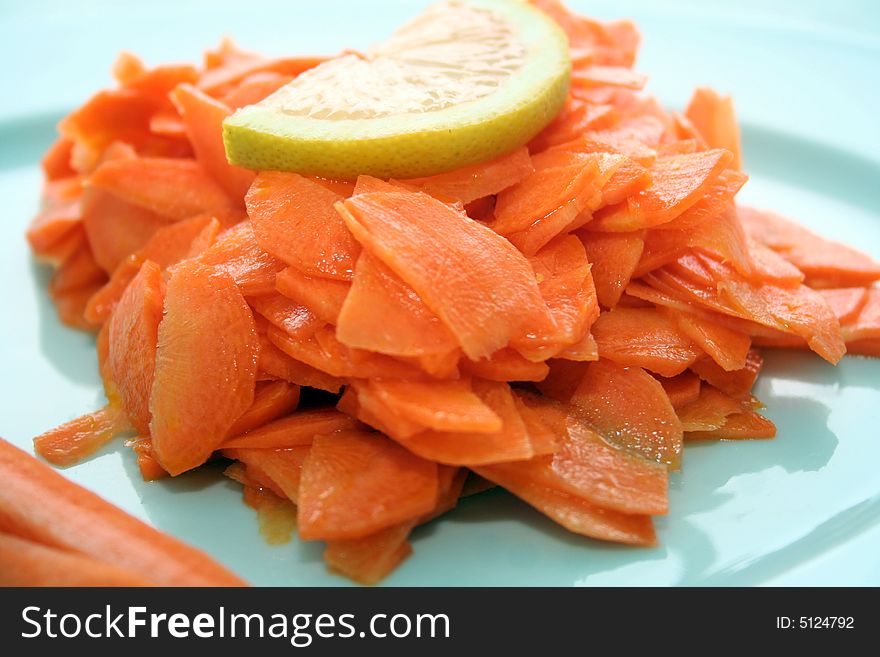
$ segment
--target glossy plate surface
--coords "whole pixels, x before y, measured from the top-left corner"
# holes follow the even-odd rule
[[[671,514],[657,522],[661,546],[651,551],[606,545],[571,536],[505,493],[489,493],[463,502],[456,511],[414,533],[415,554],[386,581],[392,585],[635,585],[880,584],[880,362],[847,357],[837,369],[805,354],[770,352],[756,392],[780,430],[777,440],[688,446],[682,473],[671,477]],[[93,337],[61,327],[45,292],[49,271],[33,263],[22,234],[37,206],[40,182],[37,160],[52,139],[56,119],[110,80],[107,72],[116,52],[124,48],[142,54],[149,63],[193,59],[228,32],[244,46],[273,53],[323,53],[370,45],[420,9],[417,1],[376,1],[369,12],[352,10],[358,3],[330,0],[319,3],[254,1],[243,12],[235,1],[111,3],[94,0],[80,3],[4,3],[0,18],[0,60],[16,64],[4,71],[5,105],[0,111],[0,196],[4,203],[0,245],[3,321],[0,435],[29,450],[33,435],[102,404]],[[875,118],[880,96],[874,81],[880,58],[880,13],[873,2],[741,2],[733,4],[689,2],[572,2],[602,18],[629,16],[637,19],[645,39],[639,69],[652,75],[649,88],[669,106],[683,107],[693,86],[704,83],[734,94],[743,124],[746,166],[752,178],[740,195],[745,203],[776,209],[829,236],[854,245],[880,259],[880,125]],[[200,546],[257,585],[332,585],[348,583],[324,571],[320,545],[301,543],[269,548],[259,536],[253,512],[241,503],[240,488],[211,468],[167,482],[144,484],[129,451],[115,445],[65,474],[156,526]]]

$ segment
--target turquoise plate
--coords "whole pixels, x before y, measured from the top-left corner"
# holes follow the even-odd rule
[[[456,511],[414,532],[414,554],[386,582],[390,585],[733,585],[792,584],[880,585],[880,438],[880,362],[848,357],[836,368],[804,353],[770,353],[756,391],[780,430],[776,440],[688,446],[682,472],[671,477],[671,513],[657,522],[661,547],[635,550],[571,536],[505,493],[489,493],[463,502]],[[29,451],[33,435],[102,404],[93,337],[60,326],[45,292],[49,271],[33,263],[22,235],[37,206],[40,186],[39,157],[51,140],[57,118],[109,81],[108,69],[117,51],[130,48],[151,63],[193,59],[229,31],[246,47],[277,53],[323,53],[369,45],[418,10],[419,2],[377,1],[364,13],[359,3],[327,0],[318,3],[254,0],[245,4],[231,1],[119,3],[1,2],[0,37],[4,100],[0,113],[0,196],[4,204],[0,266],[4,312],[1,434]],[[874,80],[880,56],[877,4],[870,2],[767,2],[709,3],[695,2],[572,2],[605,19],[627,15],[637,19],[645,38],[639,69],[653,75],[648,87],[670,106],[683,107],[693,86],[707,83],[734,94],[743,125],[746,166],[752,178],[741,194],[746,203],[778,210],[827,235],[857,246],[880,259],[880,123],[876,119],[880,96]],[[258,534],[254,513],[242,504],[240,489],[212,467],[168,482],[142,483],[129,451],[115,445],[64,473],[152,524],[202,548],[257,585],[343,585],[348,582],[325,572],[319,544],[295,542],[281,547],[267,547]]]

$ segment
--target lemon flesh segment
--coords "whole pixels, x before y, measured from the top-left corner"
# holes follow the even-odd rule
[[[437,4],[363,56],[343,55],[306,72],[259,103],[242,108],[223,122],[227,157],[232,164],[256,170],[281,170],[354,180],[359,174],[402,178],[432,175],[497,157],[526,143],[553,119],[564,102],[568,87],[570,63],[566,38],[555,22],[522,0],[450,0]]]

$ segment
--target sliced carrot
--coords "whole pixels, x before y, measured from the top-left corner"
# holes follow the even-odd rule
[[[731,414],[722,427],[709,431],[694,431],[686,434],[686,440],[728,440],[751,439],[768,439],[776,436],[776,427],[769,419],[753,411]]]
[[[0,562],[4,566],[0,573],[0,586],[7,587],[92,587],[119,586],[130,587],[155,585],[146,574],[140,574],[76,553],[47,546],[5,533],[0,532]]]
[[[270,327],[267,333],[270,340],[280,349],[293,358],[333,377],[412,379],[424,378],[423,373],[419,368],[396,359],[367,351],[348,348],[337,340],[332,327],[324,327],[318,330],[313,337],[307,340],[298,340],[274,327]]]
[[[591,266],[583,246],[579,239],[572,235],[557,237],[529,259],[537,278],[540,292],[556,325],[555,331],[543,339],[556,344],[547,355],[559,352],[561,346],[570,346],[579,342],[599,315],[598,303],[591,273]]]
[[[156,364],[156,355],[160,322],[162,318],[165,287],[159,266],[147,260],[123,293],[110,319],[108,336],[109,342],[108,366],[110,375],[118,390],[122,407],[134,428],[142,434],[148,434],[150,425],[150,398]]]
[[[748,394],[751,390],[763,365],[763,359],[758,351],[752,349],[748,353],[744,367],[740,370],[726,371],[711,359],[703,359],[693,364],[691,368],[701,379],[731,396],[739,398]]]
[[[50,248],[71,232],[80,223],[82,215],[81,206],[81,199],[83,191],[81,179],[76,175],[48,181],[43,188],[41,210],[31,222],[25,235],[31,247],[38,255],[48,254]]]
[[[609,441],[627,448],[645,457],[668,465],[672,468],[679,468],[682,448],[682,431],[681,424],[663,388],[658,381],[638,367],[622,367],[608,360],[603,359],[588,365],[584,376],[570,401],[584,416]]]
[[[132,159],[118,159],[106,162],[99,167],[89,179],[90,185],[110,192],[123,200],[174,220],[187,218],[197,214],[225,208],[231,204],[230,198],[196,161],[187,159],[147,157]]]
[[[556,448],[547,456],[540,456],[530,461],[533,478],[548,486],[562,489],[601,507],[627,513],[657,515],[668,511],[668,473],[665,467],[632,454],[608,443],[578,416],[575,409],[541,396],[523,394],[519,397],[548,427],[556,437]]]
[[[88,301],[103,285],[101,281],[61,292],[50,293],[53,302],[60,320],[68,326],[86,331],[97,331],[99,327],[85,317],[85,311]]]
[[[306,339],[312,337],[317,329],[323,326],[325,322],[316,317],[308,308],[280,294],[273,295],[262,295],[249,299],[249,303],[253,309],[277,327],[296,337]]]
[[[123,200],[101,189],[90,187],[83,196],[82,207],[83,224],[91,247],[97,261],[107,273],[111,274],[124,259],[143,248],[152,237],[166,222],[162,217],[151,211]]]
[[[386,576],[404,559],[412,552],[412,547],[406,540],[415,525],[447,511],[455,505],[460,494],[466,473],[460,469],[442,467],[438,468],[439,482],[439,490],[437,506],[427,518],[406,521],[359,539],[338,540],[328,541],[323,557],[331,570],[347,576],[361,583],[371,585],[377,583]]]
[[[164,225],[157,230],[139,252],[130,255],[117,265],[106,285],[89,300],[85,315],[91,322],[100,323],[106,321],[128,285],[137,273],[145,260],[151,260],[164,269],[175,264],[189,255],[193,248],[200,249],[195,243],[198,238],[207,234],[214,235],[219,228],[219,222],[208,215],[199,215],[190,219]]]
[[[54,296],[96,284],[103,284],[106,280],[106,275],[95,259],[92,250],[87,242],[82,242],[60,265],[53,275],[49,285],[49,292]]]
[[[187,135],[194,148],[197,160],[204,170],[218,182],[233,201],[240,201],[247,192],[255,176],[253,172],[229,164],[226,158],[222,135],[222,124],[224,119],[231,114],[230,108],[195,88],[190,84],[181,84],[174,89],[170,96],[183,120]]]
[[[551,17],[563,30],[567,35],[573,61],[585,64],[595,63],[599,64],[629,67],[634,63],[640,36],[633,23],[628,21],[621,21],[602,23],[570,11],[560,0],[531,0],[533,4]]]
[[[593,538],[637,545],[655,545],[656,537],[650,516],[627,514],[599,507],[581,498],[564,491],[549,487],[535,482],[528,463],[508,463],[473,468],[479,475],[506,489],[571,532]]]
[[[48,183],[49,182],[70,177],[76,173],[71,166],[72,149],[74,144],[73,140],[64,136],[59,136],[46,152],[41,161],[41,167]]]
[[[409,522],[397,524],[361,538],[353,539],[340,539],[329,541],[323,556],[329,568],[352,579],[357,582],[368,585],[377,584],[389,574],[408,556],[412,553],[412,547],[407,540],[414,523]]]
[[[470,381],[466,379],[427,382],[373,379],[367,383],[368,388],[383,404],[402,417],[424,428],[440,431],[483,433],[496,433],[502,429],[502,419],[473,392]]]
[[[711,385],[703,385],[700,390],[699,396],[696,400],[675,409],[685,432],[706,431],[714,431],[725,426],[728,416],[744,412],[743,402],[727,395]]]
[[[473,360],[489,356],[513,339],[522,338],[537,327],[552,323],[528,262],[510,243],[487,228],[427,195],[419,193],[390,192],[357,195],[338,206],[349,228],[360,242],[412,288],[456,337],[465,354]],[[436,271],[450,271],[450,276],[438,280]]]
[[[573,71],[571,80],[574,86],[588,87],[605,85],[636,90],[641,90],[647,81],[647,76],[638,73],[626,67],[601,65],[592,65],[584,67],[580,67]]]
[[[331,376],[289,356],[278,348],[268,337],[261,337],[261,344],[258,362],[258,371],[274,379],[287,381],[302,386],[315,388],[333,393],[338,393],[343,383],[341,379]]]
[[[63,424],[34,438],[34,451],[54,465],[65,467],[75,464],[91,455],[119,434],[129,430],[129,423],[124,413],[115,404],[109,404],[96,412],[87,414]]]
[[[531,152],[538,152],[576,140],[586,131],[603,129],[612,125],[618,119],[618,114],[612,105],[591,103],[574,97],[570,95],[562,109],[546,128],[534,138],[530,144]]]
[[[477,199],[497,194],[518,183],[534,171],[527,147],[523,147],[489,162],[461,168],[449,173],[440,174],[426,178],[410,179],[399,182],[407,186],[418,188],[441,199],[448,198],[454,199],[466,205]]]
[[[644,248],[644,231],[629,233],[597,233],[581,231],[579,235],[585,249],[588,260],[592,265],[591,272],[595,287],[598,301],[604,308],[610,308],[616,305],[633,275]]]
[[[649,308],[629,308],[618,306],[611,311],[602,314],[592,327],[592,333],[598,344],[599,356],[625,366],[643,367],[667,378],[681,373],[696,361],[701,354],[696,344],[684,331],[680,330],[674,321],[658,310]]]
[[[700,394],[701,385],[700,378],[691,371],[686,371],[674,377],[668,378],[661,378],[660,382],[664,389],[673,407],[677,411],[682,407],[698,399]]]
[[[233,424],[227,433],[230,437],[239,435],[259,428],[295,410],[299,402],[300,393],[299,386],[293,385],[285,381],[257,383],[254,394],[254,400],[250,407]]]
[[[268,488],[278,495],[295,503],[299,501],[299,491],[303,465],[311,449],[311,445],[291,447],[284,449],[269,449],[235,448],[223,449],[222,454],[226,457],[246,463],[248,476],[256,478],[261,486]]]
[[[596,216],[589,229],[616,232],[626,232],[659,225],[673,220],[699,201],[729,163],[732,157],[728,151],[716,149],[699,153],[668,156],[659,159],[652,169],[652,185],[635,197],[630,197],[624,204],[604,210]]]
[[[745,365],[751,344],[750,338],[746,335],[717,323],[686,313],[667,313],[673,320],[680,331],[695,343],[726,371],[732,371],[742,369]]]
[[[405,417],[395,409],[389,406],[365,381],[351,380],[344,394],[337,404],[337,408],[341,411],[357,418],[364,423],[385,434],[399,441],[407,440],[426,429],[421,424]]]
[[[338,318],[351,286],[348,281],[313,277],[305,275],[297,267],[287,267],[276,274],[276,289],[283,295],[305,307],[317,317],[323,321],[334,325],[338,323]]]
[[[258,72],[272,72],[295,76],[325,61],[324,57],[297,57],[270,59],[257,54],[240,50],[229,42],[224,42],[215,53],[206,55],[206,60],[216,66],[208,66],[208,70],[203,73],[198,83],[200,89],[210,94],[219,93],[243,79]]]
[[[222,442],[235,422],[253,403],[259,345],[251,312],[230,276],[191,261],[177,268],[168,283],[164,318],[159,328],[156,367],[150,400],[151,421],[150,426],[156,456],[162,467],[174,476],[202,464]]]
[[[734,154],[730,165],[737,170],[742,168],[739,128],[733,106],[732,99],[728,96],[721,96],[712,89],[703,87],[696,89],[685,111],[685,116],[697,130],[710,148],[723,148]]]
[[[334,204],[343,197],[315,181],[293,173],[263,172],[256,179],[245,199],[257,239],[262,248],[309,276],[350,281],[360,247],[334,208]]]
[[[300,537],[306,540],[321,539],[348,539],[359,538],[429,512],[436,505],[438,486],[437,466],[412,454],[380,434],[350,431],[316,437],[303,466],[298,505],[298,523]]]
[[[494,353],[488,358],[476,360],[462,359],[461,364],[462,372],[493,381],[507,382],[512,381],[543,381],[549,373],[549,367],[543,362],[534,362],[525,358],[513,349],[505,348]]]
[[[352,284],[339,312],[336,333],[338,340],[350,347],[364,349],[395,356],[420,357],[449,353],[457,349],[455,338],[435,314],[431,312],[416,292],[377,258],[365,251],[359,255]]]
[[[242,293],[247,296],[271,294],[275,293],[275,284],[276,274],[284,268],[283,264],[260,247],[255,237],[253,228],[250,221],[244,221],[221,233],[214,244],[197,257],[200,263],[226,273],[235,281]]]
[[[508,385],[503,383],[474,380],[473,385],[474,392],[502,419],[502,430],[492,433],[424,431],[400,441],[406,448],[424,458],[448,465],[479,465],[529,459],[535,454],[528,432],[517,407],[516,401]]]
[[[233,110],[252,104],[256,104],[293,80],[293,76],[285,74],[266,71],[251,74],[246,77],[228,91],[221,99],[222,103]]]
[[[880,279],[880,264],[860,251],[836,242],[823,238],[777,214],[740,207],[739,217],[748,234],[760,243],[769,247],[806,274],[806,283],[812,287],[842,287],[867,285]]]
[[[92,493],[76,485],[0,438],[0,477],[5,483],[0,489],[0,528],[23,539],[38,542],[52,548],[78,553],[123,569],[146,574],[159,586],[237,586],[245,583],[204,553],[150,527]]]
[[[291,447],[310,445],[315,435],[327,435],[340,431],[357,428],[357,421],[333,408],[319,408],[298,411],[290,415],[249,430],[226,440],[223,444],[223,449],[236,448],[283,449]]]
[[[544,168],[536,158],[536,171],[522,182],[499,195],[497,199],[493,229],[507,236],[527,254],[533,254],[556,236],[564,232],[578,228],[591,219],[591,212],[602,202],[601,189],[624,159],[623,156],[604,154],[553,153],[576,158],[575,163],[561,166],[554,162]]]

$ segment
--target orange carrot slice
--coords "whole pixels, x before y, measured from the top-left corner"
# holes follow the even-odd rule
[[[257,479],[261,486],[268,488],[280,496],[298,504],[301,478],[303,465],[311,449],[311,446],[298,446],[284,449],[263,449],[237,448],[223,449],[222,454],[226,457],[246,463],[248,475]]]
[[[732,99],[728,96],[721,96],[713,90],[705,87],[696,89],[685,111],[685,116],[697,130],[710,148],[724,148],[734,155],[730,165],[737,170],[742,168],[739,128],[734,109]]]
[[[367,387],[387,407],[404,418],[422,427],[439,431],[485,433],[494,433],[500,431],[503,425],[501,418],[472,391],[471,382],[466,379],[426,382],[376,379],[368,382]]]
[[[608,440],[629,449],[647,458],[667,465],[674,469],[679,467],[682,448],[682,431],[681,424],[663,388],[659,382],[639,367],[622,367],[611,361],[603,359],[588,365],[583,379],[571,398],[571,402],[598,431]]]
[[[435,314],[430,311],[416,292],[373,255],[366,251],[361,253],[358,259],[352,284],[339,312],[336,333],[338,340],[350,347],[364,349],[395,356],[418,357],[450,353],[458,348],[455,338]]]
[[[674,376],[684,371],[701,355],[696,344],[668,317],[658,310],[649,308],[629,308],[618,306],[611,311],[602,314],[592,327],[592,335],[597,341],[600,357],[622,365],[643,367],[666,377]]]
[[[91,185],[110,192],[125,201],[172,219],[183,219],[202,213],[224,208],[230,205],[230,199],[220,186],[212,180],[201,166],[195,160],[145,157],[132,159],[118,159],[106,162],[97,169],[89,179]]]
[[[163,586],[237,586],[245,583],[204,553],[150,527],[92,493],[76,485],[0,438],[0,477],[5,482],[0,491],[0,526],[2,530],[56,549],[77,553],[132,572],[148,574],[151,581]]]
[[[257,239],[262,248],[308,276],[350,281],[360,247],[333,207],[342,197],[317,182],[294,173],[262,172],[256,179],[245,199]]]
[[[700,395],[700,391],[701,387],[700,378],[691,371],[687,371],[674,377],[660,379],[660,382],[664,389],[674,409],[677,411],[682,407],[698,399]]]
[[[254,104],[259,102],[293,80],[293,76],[266,71],[254,73],[243,79],[222,97],[221,102],[233,111],[247,105]]]
[[[504,488],[571,532],[593,538],[637,545],[655,545],[656,537],[650,516],[626,514],[599,507],[577,496],[536,482],[529,471],[529,463],[508,463],[473,468],[478,474]]]
[[[501,431],[490,433],[425,431],[400,441],[406,448],[424,458],[448,465],[479,465],[529,459],[535,454],[528,431],[518,409],[516,401],[508,385],[504,383],[474,380],[473,390],[502,420]]]
[[[670,222],[699,201],[733,158],[729,151],[715,149],[698,153],[668,156],[658,159],[652,170],[652,185],[639,195],[629,198],[622,206],[611,208],[598,214],[590,225],[590,229],[614,232],[626,232]]]
[[[33,250],[39,255],[45,254],[80,223],[82,214],[81,210],[82,184],[78,175],[48,181],[44,186],[42,196],[42,206],[40,212],[31,222],[25,234]]]
[[[807,278],[806,283],[812,287],[842,287],[867,285],[880,279],[880,264],[860,251],[836,242],[823,238],[800,226],[774,213],[739,207],[739,217],[747,233],[760,243],[768,246],[803,272]]]
[[[291,415],[273,421],[230,438],[223,443],[223,449],[236,448],[283,449],[292,447],[310,445],[315,435],[327,435],[340,431],[357,428],[357,421],[333,408],[320,408],[298,411]]]
[[[313,277],[305,275],[296,267],[287,267],[276,274],[276,289],[283,295],[304,306],[318,318],[329,324],[337,324],[339,315],[351,286],[348,281]]]
[[[262,295],[275,293],[275,276],[285,267],[282,263],[262,249],[257,242],[251,222],[244,221],[221,233],[216,242],[197,258],[200,263],[226,273],[234,280],[244,295],[249,296]]]
[[[231,114],[230,108],[195,88],[190,84],[181,84],[174,89],[170,96],[183,120],[188,138],[192,144],[199,164],[220,184],[232,200],[239,201],[244,197],[255,177],[254,173],[229,164],[226,158],[222,135],[222,121]]]
[[[731,396],[737,398],[747,395],[751,390],[763,365],[763,359],[758,351],[751,349],[747,356],[745,365],[741,370],[726,371],[711,359],[703,359],[693,364],[691,368],[701,379]]]
[[[589,262],[583,246],[578,238],[572,235],[566,235],[555,239],[530,258],[542,296],[556,325],[556,331],[546,338],[560,346],[570,346],[582,339],[599,314],[599,310]]]
[[[429,512],[436,505],[438,486],[437,465],[412,454],[380,434],[351,431],[316,437],[303,466],[298,505],[298,522],[300,537],[305,540],[322,539],[348,539],[359,538]]]
[[[679,330],[702,349],[720,366],[726,371],[732,371],[742,369],[745,365],[752,341],[748,336],[717,323],[687,313],[666,313],[672,318]]]
[[[420,189],[442,200],[452,198],[466,205],[477,199],[497,194],[518,183],[534,171],[527,147],[522,147],[508,154],[486,163],[464,167],[451,172],[424,178],[410,179],[402,181],[392,181]]]
[[[742,402],[729,396],[710,385],[701,386],[699,397],[694,401],[675,409],[685,432],[712,431],[719,429],[725,425],[728,417],[745,411]]]
[[[397,524],[362,538],[329,540],[324,555],[325,561],[330,569],[346,576],[361,584],[372,585],[378,583],[394,570],[404,559],[412,553],[412,548],[407,539],[415,523],[409,522]]]
[[[539,327],[552,323],[528,262],[510,243],[487,228],[426,194],[395,192],[358,195],[337,206],[350,230],[360,242],[412,288],[456,337],[465,354],[473,360],[485,357]],[[438,280],[436,271],[449,271],[451,276]],[[477,268],[473,263],[486,263]]]
[[[461,371],[483,379],[502,382],[517,381],[543,381],[549,373],[549,367],[543,362],[534,362],[525,358],[513,349],[505,348],[494,353],[488,358],[473,360],[465,359],[461,361]]]
[[[299,402],[300,391],[298,386],[285,381],[257,383],[254,394],[254,400],[249,409],[242,414],[233,424],[228,432],[228,436],[236,436],[259,428],[295,410]]]
[[[598,301],[604,308],[610,308],[616,305],[629,282],[641,257],[644,246],[644,231],[629,233],[597,233],[582,231],[579,235],[585,249],[588,260],[592,265],[591,272],[596,290]]]
[[[164,318],[159,328],[156,367],[150,399],[151,422],[150,427],[157,459],[170,474],[176,475],[202,464],[222,442],[235,422],[253,403],[259,345],[252,314],[234,282],[227,274],[190,262],[178,266],[168,283]]]
[[[150,397],[156,364],[156,354],[160,321],[162,320],[165,285],[159,267],[150,261],[146,261],[124,292],[110,320],[109,329],[109,351],[108,364],[110,375],[118,390],[122,407],[136,430],[142,434],[148,433],[150,424]]]
[[[111,403],[96,412],[87,414],[63,424],[34,438],[34,450],[47,461],[57,466],[66,467],[77,463],[91,455],[119,434],[129,430],[129,424],[125,415],[116,405]]]
[[[91,247],[97,261],[108,274],[112,273],[123,260],[133,253],[139,251],[165,223],[164,219],[150,210],[134,205],[100,189],[90,187],[83,196],[82,207],[83,224]]]
[[[728,440],[751,439],[768,439],[776,436],[776,427],[769,419],[753,411],[748,411],[729,415],[722,427],[709,431],[695,431],[687,433],[685,437],[688,441],[693,440]]]

